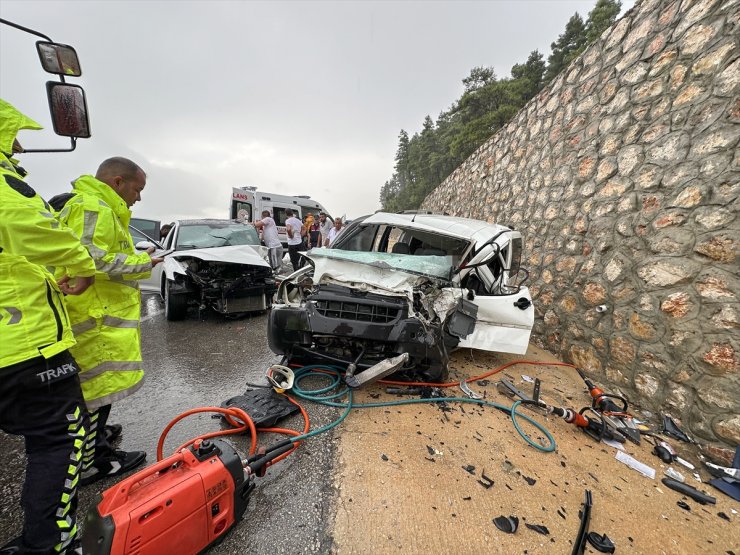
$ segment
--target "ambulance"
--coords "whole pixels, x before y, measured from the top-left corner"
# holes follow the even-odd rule
[[[264,210],[268,210],[276,223],[279,237],[285,247],[287,243],[287,236],[285,228],[286,210],[291,209],[296,213],[296,217],[303,221],[304,216],[310,213],[314,215],[324,211],[327,215],[327,219],[331,220],[331,216],[321,203],[312,199],[307,195],[291,196],[259,191],[254,186],[233,187],[230,207],[229,218],[251,223],[261,219],[261,215]]]

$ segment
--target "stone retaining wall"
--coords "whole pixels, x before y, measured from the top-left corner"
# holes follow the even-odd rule
[[[740,222],[737,217],[740,188],[740,0],[644,0],[636,5],[460,167],[424,201],[423,208],[512,225],[526,237],[523,265],[531,271],[530,287],[537,307],[533,341],[620,389],[646,409],[670,413],[700,438],[736,445],[740,442],[740,349],[738,315]]]

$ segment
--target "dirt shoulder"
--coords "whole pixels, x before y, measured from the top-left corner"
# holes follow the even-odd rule
[[[392,553],[570,553],[579,525],[579,511],[587,488],[594,494],[590,530],[607,534],[617,546],[616,553],[683,554],[740,552],[740,534],[737,522],[740,505],[709,485],[696,482],[687,468],[674,464],[690,484],[717,498],[717,504],[703,506],[667,488],[660,481],[667,466],[651,453],[652,445],[644,437],[640,446],[627,442],[625,451],[656,470],[656,480],[648,479],[615,459],[616,449],[595,441],[560,419],[529,413],[549,430],[557,442],[557,451],[545,454],[526,444],[514,429],[510,417],[495,408],[449,403],[449,412],[425,402],[420,404],[357,410],[346,419],[339,433],[339,470],[334,483],[339,493],[333,535],[337,554]],[[521,375],[541,378],[544,400],[580,409],[589,402],[583,383],[572,367],[517,364],[500,373],[522,390],[531,392],[533,386],[523,381]],[[453,356],[450,381],[477,376],[510,361],[522,359],[544,362],[558,362],[551,354],[532,346],[525,357],[493,355],[477,351],[459,351]],[[399,400],[397,396],[385,394],[385,386],[374,384],[357,392],[355,403]],[[486,400],[510,406],[512,401],[496,391],[494,375],[486,386],[473,382],[471,388],[486,395]],[[501,515],[519,517],[519,530],[514,534],[502,533],[491,521]],[[683,457],[697,465],[696,452],[678,444]],[[546,526],[550,535],[543,535],[525,527],[525,523]],[[688,511],[676,505],[682,498],[691,507]],[[720,511],[729,516],[731,523],[717,516]],[[494,483],[486,489],[484,475]],[[523,430],[539,435],[531,426]],[[711,477],[700,470],[703,480]],[[586,552],[597,552],[588,545]]]

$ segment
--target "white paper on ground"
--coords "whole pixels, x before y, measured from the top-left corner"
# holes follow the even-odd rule
[[[637,460],[628,454],[622,451],[618,451],[616,454],[616,459],[647,477],[655,480],[656,470]]]
[[[696,469],[694,465],[685,460],[680,457],[675,457],[676,462],[677,462],[690,469],[692,470]]]
[[[614,440],[606,439],[602,439],[602,442],[605,444],[615,448],[621,451],[624,451],[624,448],[621,443],[618,442]]]

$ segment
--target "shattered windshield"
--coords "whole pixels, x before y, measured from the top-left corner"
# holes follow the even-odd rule
[[[241,245],[259,245],[260,241],[255,228],[250,225],[232,222],[201,222],[192,224],[184,224],[180,226],[177,239],[176,250],[208,248]]]
[[[321,249],[313,249],[310,254],[310,258],[330,259],[353,262],[371,266],[382,269],[394,269],[414,274],[450,280],[453,268],[452,261],[452,256],[427,256],[374,252],[362,252],[323,248]]]

